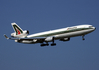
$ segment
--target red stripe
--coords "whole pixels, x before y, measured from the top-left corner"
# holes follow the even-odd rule
[[[17,28],[18,35],[21,34],[21,33]]]

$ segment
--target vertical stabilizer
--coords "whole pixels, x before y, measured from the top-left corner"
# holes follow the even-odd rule
[[[23,33],[23,30],[15,23],[11,23],[11,24],[13,28],[16,33],[16,35],[19,35]]]

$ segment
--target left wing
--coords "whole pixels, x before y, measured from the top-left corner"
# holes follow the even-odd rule
[[[8,39],[15,40],[15,42],[24,43],[29,44],[40,43],[47,42],[45,43],[52,42],[53,42],[52,45],[56,45],[54,42],[54,37],[53,36],[47,37],[39,37],[27,38],[11,38],[7,37],[4,33],[5,38]],[[43,45],[47,45],[45,44],[43,44]],[[41,45],[42,47],[42,43]]]
[[[43,37],[39,37],[27,38],[11,38],[7,37],[4,33],[5,38],[8,39],[14,40],[25,41],[31,41],[39,43],[44,42],[44,40],[47,38]]]

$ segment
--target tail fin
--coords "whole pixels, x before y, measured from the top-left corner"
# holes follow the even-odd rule
[[[11,24],[13,28],[16,33],[16,35],[22,34],[23,32],[23,30],[15,23],[11,23]]]

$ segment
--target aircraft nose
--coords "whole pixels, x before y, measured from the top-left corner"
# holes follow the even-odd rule
[[[93,29],[96,30],[95,26]]]

